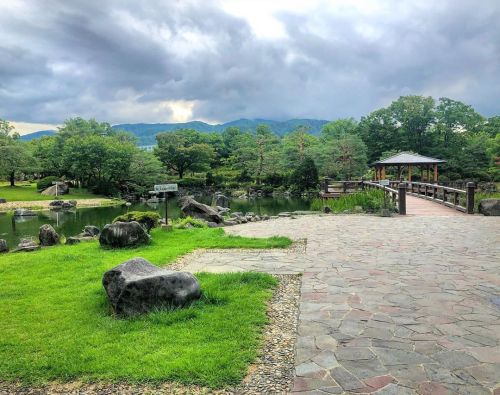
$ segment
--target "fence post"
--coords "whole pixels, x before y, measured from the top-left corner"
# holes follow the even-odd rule
[[[361,180],[361,189],[362,191],[366,188],[365,187],[364,181],[365,181],[363,177]]]
[[[473,182],[468,182],[466,186],[466,204],[467,214],[474,214],[474,207],[475,183]]]
[[[329,191],[328,189],[329,179],[328,177],[324,177],[324,187],[323,185],[324,189],[323,188],[324,192],[324,193],[328,193]]]
[[[398,186],[398,206],[399,214],[402,215],[406,215],[406,183],[400,183]]]

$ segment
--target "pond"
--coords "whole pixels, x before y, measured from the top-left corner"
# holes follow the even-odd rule
[[[118,215],[131,211],[158,211],[163,218],[165,214],[165,203],[161,202],[157,204],[143,203],[136,203],[129,207],[123,206],[100,207],[94,208],[82,208],[71,211],[39,211],[35,217],[15,217],[11,214],[0,213],[0,239],[6,239],[11,250],[16,246],[21,238],[28,237],[37,238],[39,227],[44,224],[51,224],[59,234],[68,237],[80,233],[85,225],[94,225],[100,228],[109,223]],[[287,211],[310,210],[310,200],[299,198],[276,198],[264,197],[246,200],[238,199],[232,199],[230,205],[232,212],[253,212],[260,215],[264,214],[273,215]],[[168,210],[169,218],[178,218],[181,214],[176,199],[169,199]],[[209,204],[211,197],[200,198],[196,197],[198,201]]]

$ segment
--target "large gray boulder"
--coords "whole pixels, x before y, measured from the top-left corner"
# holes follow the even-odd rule
[[[83,231],[80,235],[85,237],[88,236],[92,237],[97,236],[99,236],[100,232],[100,229],[97,227],[92,225],[88,225],[86,226],[85,226]]]
[[[40,246],[36,244],[33,240],[26,238],[25,239],[21,239],[21,240],[16,249],[13,250],[13,252],[29,252],[34,251],[40,249]]]
[[[67,194],[69,193],[69,187],[66,183],[62,183],[57,185],[57,196]],[[56,185],[52,185],[41,192],[42,195],[55,196],[56,196]]]
[[[8,245],[6,240],[2,239],[0,239],[0,253],[5,253],[9,251]]]
[[[144,228],[136,221],[126,222],[119,222],[119,221],[112,224],[105,225],[99,237],[99,241],[102,246],[113,247],[131,247],[149,243],[150,237]]]
[[[230,199],[226,196],[223,194],[219,192],[216,192],[213,197],[212,202],[212,207],[216,207],[218,206],[224,208],[229,208],[230,204]]]
[[[484,199],[480,201],[479,206],[479,212],[484,215],[487,216],[500,216],[500,199],[495,199],[491,198],[493,199]]]
[[[179,203],[181,210],[185,216],[189,216],[195,218],[203,219],[209,222],[222,223],[224,218],[213,208],[207,205],[198,202],[191,196],[183,196],[179,201]]]
[[[59,236],[55,230],[52,226],[48,224],[43,224],[39,229],[39,235],[40,245],[43,246],[52,246],[54,245],[59,244]]]
[[[159,308],[182,307],[201,297],[200,283],[192,273],[172,271],[159,268],[142,258],[133,258],[111,269],[104,274],[102,282],[115,313],[121,315],[132,315],[144,313]]]

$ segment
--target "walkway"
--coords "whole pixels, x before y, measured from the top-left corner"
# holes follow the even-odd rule
[[[500,394],[500,221],[493,217],[466,216],[436,217],[412,216],[387,218],[347,215],[343,216],[306,216],[295,219],[287,218],[235,226],[227,229],[230,233],[248,236],[284,235],[296,239],[308,238],[305,251],[200,253],[190,260],[185,270],[200,271],[255,270],[269,272],[303,272],[296,356],[296,376],[294,382],[294,393],[341,394],[367,393],[388,394]]]
[[[463,216],[467,214],[441,204],[428,200],[407,194],[406,197],[406,203],[407,215],[426,216]]]

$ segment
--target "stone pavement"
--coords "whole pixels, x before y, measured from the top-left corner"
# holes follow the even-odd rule
[[[251,270],[279,273],[303,272],[296,352],[296,374],[293,392],[325,394],[359,393],[395,394],[500,394],[500,220],[494,217],[470,216],[431,217],[413,216],[385,218],[359,215],[332,216],[322,215],[280,219],[225,228],[227,232],[238,235],[263,237],[278,235],[307,240],[305,251],[250,252],[246,251],[201,252],[187,259],[187,271],[220,271]]]

